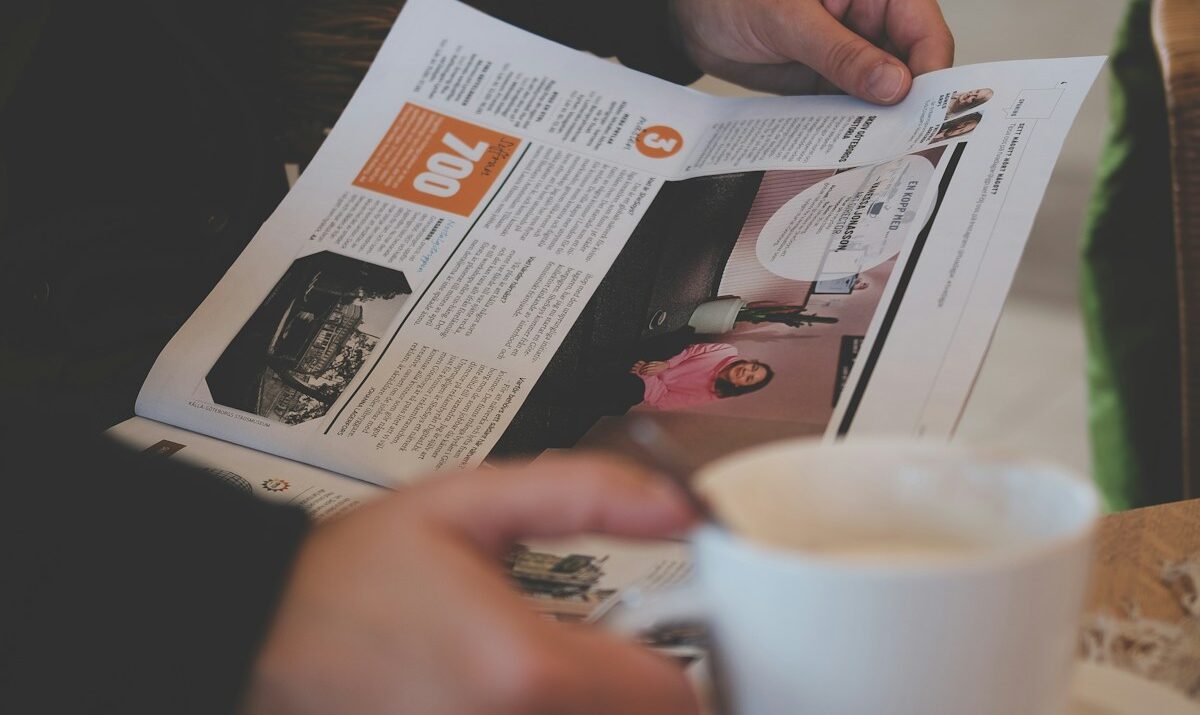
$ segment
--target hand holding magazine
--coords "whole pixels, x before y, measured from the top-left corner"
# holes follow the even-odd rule
[[[573,447],[623,449],[622,423],[632,411],[654,420],[702,461],[769,440],[808,434],[833,439],[880,433],[949,436],[985,353],[1058,151],[1103,59],[1017,61],[956,68],[918,77],[904,102],[884,108],[843,96],[719,99],[640,74],[511,27],[451,0],[410,0],[348,108],[296,185],[216,288],[160,355],[140,394],[136,418],[114,428],[115,435],[141,448],[206,464],[249,491],[302,504],[319,517],[348,508],[380,487],[397,487],[432,471],[477,466],[490,457]],[[682,549],[674,543],[627,547],[637,558],[603,560],[614,545],[591,540],[567,546],[534,544],[512,558],[513,577],[559,618],[595,618],[618,588],[643,579],[669,584],[687,571]]]

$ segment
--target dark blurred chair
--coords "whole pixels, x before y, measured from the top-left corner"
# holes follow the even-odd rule
[[[1181,446],[1181,498],[1200,497],[1200,6],[1193,0],[1155,0],[1152,5],[1151,22],[1153,37],[1163,76],[1169,130],[1174,239],[1179,303],[1179,326]]]
[[[290,158],[303,167],[307,164],[344,108],[368,69],[404,4],[403,0],[304,0],[292,15],[280,50],[281,96],[286,124],[285,131]]]

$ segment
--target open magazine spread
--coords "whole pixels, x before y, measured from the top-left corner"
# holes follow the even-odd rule
[[[904,102],[884,108],[844,96],[716,98],[644,75],[516,29],[452,0],[409,0],[353,99],[298,182],[216,288],[160,355],[138,398],[136,418],[114,431],[143,450],[207,463],[247,490],[294,501],[323,516],[347,509],[374,489],[340,474],[392,488],[435,470],[476,466],[489,457],[582,446],[620,450],[630,414],[653,419],[701,461],[770,440],[805,434],[833,439],[884,432],[947,438],[958,419],[988,345],[1056,157],[1103,58],[1016,61],[961,67],[918,77]],[[599,541],[566,550],[534,545],[513,556],[513,577],[556,618],[591,617],[636,571],[605,554]],[[665,543],[638,555],[666,583],[686,572],[679,545]]]

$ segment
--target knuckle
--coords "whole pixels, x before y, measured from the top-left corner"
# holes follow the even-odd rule
[[[571,458],[575,465],[575,472],[582,478],[593,478],[597,474],[609,471],[613,462],[612,458],[605,455],[593,453],[582,453]]]
[[[862,63],[871,49],[866,43],[854,40],[841,40],[831,44],[825,54],[824,60],[825,68],[829,78],[843,83],[849,82],[855,71]]]
[[[593,472],[588,474],[587,478],[580,481],[576,487],[576,499],[573,506],[575,512],[573,521],[585,530],[598,529],[603,529],[604,511],[601,506],[605,500],[613,491],[613,483],[612,479],[602,474]]]
[[[612,456],[593,454],[589,455],[581,455],[575,463],[574,475],[579,487],[588,491],[590,495],[594,495],[612,487],[616,483],[628,478],[633,469],[625,461]]]

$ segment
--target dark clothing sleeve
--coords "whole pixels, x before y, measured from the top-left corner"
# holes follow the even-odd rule
[[[211,0],[202,6],[169,1],[96,3],[61,0],[50,4],[33,45],[0,112],[0,161],[8,176],[6,213],[0,220],[0,299],[12,319],[0,321],[0,427],[34,413],[89,429],[103,429],[131,415],[137,391],[155,357],[223,275],[287,189],[271,128],[274,123],[270,59],[262,55],[271,44],[270,10],[281,3]]]
[[[2,544],[5,604],[0,621],[0,687],[6,713],[120,713],[234,713],[308,521],[302,511],[249,498],[211,475],[161,458],[137,454],[99,438],[57,433],[50,425],[41,429],[8,433],[0,439],[6,477]]]
[[[268,48],[274,2],[88,2],[63,0],[42,4],[35,33],[0,110],[0,160],[7,171],[7,207],[0,222],[0,296],[9,311],[0,328],[0,478],[5,512],[0,527],[0,711],[18,713],[233,713],[308,521],[303,512],[250,499],[203,472],[133,454],[94,436],[97,431],[129,416],[140,384],[161,348],[215,284],[283,194],[282,170],[273,155]]]
[[[509,23],[577,49],[585,50],[603,57],[616,57],[626,66],[676,83],[687,84],[699,79],[702,73],[688,58],[679,41],[670,14],[670,3],[666,0],[611,0],[607,2],[586,2],[567,0],[467,0],[468,4]]]

